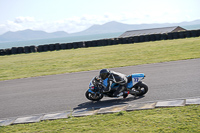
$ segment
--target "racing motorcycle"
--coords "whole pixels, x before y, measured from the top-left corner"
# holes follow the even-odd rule
[[[104,96],[107,97],[114,97],[113,94],[119,86],[119,84],[115,83],[114,82],[111,86],[111,91],[103,93],[102,89],[106,87],[107,78],[103,81],[100,79],[96,77],[95,77],[90,81],[89,85],[89,89],[86,91],[85,95],[87,99],[93,101],[97,101],[101,100]],[[148,92],[148,86],[143,82],[141,81],[144,79],[145,75],[144,73],[136,73],[127,76],[128,82],[126,88],[126,89],[129,93],[130,94],[136,96],[142,96]],[[121,93],[117,96],[119,97],[123,95],[123,93]]]

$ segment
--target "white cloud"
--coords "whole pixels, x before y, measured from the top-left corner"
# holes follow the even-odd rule
[[[34,22],[36,20],[32,17],[23,17],[19,16],[21,17],[16,17],[14,21],[16,23],[21,23]]]
[[[28,29],[32,29],[36,28],[34,26],[38,23],[33,19],[35,18],[29,17],[16,17],[14,21],[12,21],[8,20],[5,24],[1,24],[0,27],[0,34],[2,34],[8,31],[16,31]]]

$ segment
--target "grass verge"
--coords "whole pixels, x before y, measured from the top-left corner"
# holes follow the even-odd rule
[[[49,52],[38,53],[24,54],[4,56],[0,56],[0,80],[7,80],[20,78],[33,77],[37,76],[57,74],[75,72],[91,70],[96,70],[104,68],[118,67],[145,64],[163,62],[169,61],[189,59],[196,58],[200,58],[200,37],[195,38],[191,38],[172,40],[166,40],[151,42],[138,43],[99,47],[82,48],[78,49],[65,50]]]
[[[24,132],[29,133],[35,133],[39,132],[50,133],[58,133],[62,132],[71,133],[84,132],[91,133],[95,132],[96,133],[101,133],[118,132],[122,133],[141,132],[191,132],[195,133],[200,132],[200,116],[199,112],[200,108],[200,105],[192,105],[188,106],[179,107],[165,108],[159,108],[151,110],[144,110],[128,112],[122,112],[111,114],[102,115],[98,115],[83,117],[75,118],[77,117],[72,117],[67,119],[63,119],[51,121],[48,120],[37,123],[25,124],[13,125],[4,127],[0,127],[0,132],[5,133],[9,133],[13,132],[20,133]]]

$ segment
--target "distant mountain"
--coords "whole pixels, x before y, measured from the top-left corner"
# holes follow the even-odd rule
[[[102,25],[94,25],[87,29],[81,32],[78,33],[85,34],[90,34],[99,33],[97,34],[104,33],[109,33],[120,32],[131,28],[135,28],[134,26],[127,24],[120,23],[118,22],[113,21],[106,23]]]
[[[13,32],[7,32],[2,35],[0,35],[0,42],[11,41],[16,41],[33,40],[40,39],[57,38],[73,36],[77,36],[90,35],[99,34],[112,33],[123,32],[131,30],[147,29],[152,28],[168,27],[173,26],[183,26],[181,27],[188,29],[184,26],[195,25],[197,25],[197,27],[200,27],[200,20],[197,20],[189,22],[173,23],[162,23],[160,24],[156,23],[152,24],[125,24],[114,21],[109,22],[102,25],[94,25],[83,31],[75,33],[69,34],[63,31],[53,32],[54,33],[49,33],[42,31],[38,31],[28,30]]]
[[[173,23],[165,23],[157,24],[159,23],[151,24],[125,24],[114,21],[109,22],[102,25],[94,25],[87,29],[83,31],[76,33],[73,34],[75,35],[84,35],[95,34],[112,33],[119,32],[123,32],[131,30],[135,30],[144,29],[155,28],[166,27],[175,26],[179,26],[196,25],[200,25],[200,20],[197,20],[189,22]]]
[[[69,34],[63,31],[53,32],[54,33],[49,33],[42,31],[38,31],[28,30],[30,29],[21,31],[14,32],[10,32],[12,31],[7,32],[0,36],[0,42],[7,41],[19,41],[30,40],[43,39],[54,38],[65,37],[69,35]]]

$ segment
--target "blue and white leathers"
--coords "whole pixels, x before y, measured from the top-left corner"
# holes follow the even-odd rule
[[[144,73],[136,73],[128,76],[126,77],[128,78],[130,76],[132,77],[132,80],[131,81],[127,83],[127,88],[129,88],[129,89],[133,87],[134,85],[140,81],[145,77]],[[107,83],[108,78],[107,78],[103,81],[103,85],[106,86],[108,85],[108,81]],[[115,86],[116,88],[116,83],[113,83],[111,86],[112,90]]]

